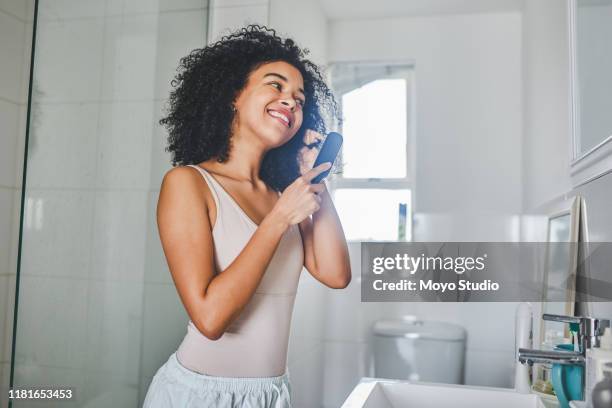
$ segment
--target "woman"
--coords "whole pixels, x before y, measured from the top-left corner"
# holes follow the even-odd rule
[[[196,49],[183,59],[171,93],[169,115],[160,121],[169,128],[169,149],[173,154],[173,169],[168,171],[162,182],[157,211],[159,232],[165,255],[180,298],[190,318],[187,333],[179,348],[157,372],[151,383],[144,403],[144,407],[291,407],[291,395],[286,363],[290,323],[300,272],[304,266],[318,281],[332,288],[344,288],[350,283],[351,275],[347,245],[337,213],[324,183],[311,184],[311,180],[332,165],[328,162],[311,169],[322,136],[326,131],[323,113],[338,119],[338,107],[318,69],[290,39],[283,40],[272,30],[252,24],[204,49]]]

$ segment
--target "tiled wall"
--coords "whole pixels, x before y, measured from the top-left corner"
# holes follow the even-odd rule
[[[209,43],[219,40],[221,36],[228,34],[230,32],[247,24],[267,24],[269,20],[269,0],[211,0],[211,6],[210,23],[209,27],[208,38]]]
[[[7,389],[9,383],[15,288],[16,283],[17,255],[22,174],[27,106],[27,92],[28,88],[34,5],[34,0],[5,0],[0,2],[0,77],[0,389]],[[6,407],[8,403],[4,394],[0,396],[0,407]]]
[[[155,370],[177,345],[186,329],[187,319],[169,277],[157,233],[155,210],[162,175],[170,168],[169,155],[164,152],[166,134],[157,123],[170,90],[170,83],[179,59],[194,48],[205,46],[208,25],[208,4],[206,0],[152,1],[111,0],[94,2],[40,0],[38,17],[33,108],[28,151],[28,168],[22,253],[15,377],[17,385],[51,383],[75,386],[80,406],[138,406]],[[2,276],[4,299],[11,299],[14,283]],[[23,35],[6,36],[2,33],[0,47],[7,37],[23,40]],[[21,164],[12,162],[15,168],[20,176]],[[0,90],[13,89],[2,82]],[[8,27],[2,19],[0,29]]]

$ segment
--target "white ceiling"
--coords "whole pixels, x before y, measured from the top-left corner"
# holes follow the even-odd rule
[[[322,7],[327,17],[332,20],[376,18],[432,15],[494,12],[521,11],[523,2],[531,0],[319,0]]]

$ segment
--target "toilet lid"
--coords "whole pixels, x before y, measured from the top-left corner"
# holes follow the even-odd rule
[[[400,337],[418,339],[458,341],[465,340],[466,336],[466,332],[464,328],[458,325],[446,322],[426,321],[419,320],[411,317],[401,319],[379,320],[373,326],[374,335],[392,337]]]

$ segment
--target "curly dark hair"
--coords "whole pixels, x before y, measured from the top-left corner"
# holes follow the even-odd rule
[[[194,164],[213,158],[222,163],[228,160],[231,148],[231,131],[234,118],[233,103],[247,83],[249,74],[265,63],[280,61],[287,62],[299,70],[304,81],[305,104],[303,108],[303,123],[292,139],[283,145],[270,150],[264,155],[259,176],[276,191],[282,191],[300,175],[298,159],[298,151],[305,145],[303,139],[307,128],[325,135],[328,131],[324,118],[341,122],[338,105],[332,92],[326,84],[317,65],[304,57],[310,50],[299,48],[292,39],[281,39],[273,29],[258,25],[249,25],[204,48],[195,49],[181,59],[176,75],[171,84],[174,89],[170,92],[168,115],[158,122],[169,130],[167,152],[172,152],[172,166]]]

